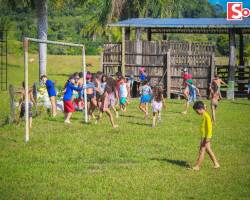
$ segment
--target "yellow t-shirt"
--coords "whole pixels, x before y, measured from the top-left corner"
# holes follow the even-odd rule
[[[203,119],[201,125],[201,132],[202,138],[208,138],[208,139],[212,137],[212,124],[211,119],[208,113],[206,112],[204,112],[203,117]]]

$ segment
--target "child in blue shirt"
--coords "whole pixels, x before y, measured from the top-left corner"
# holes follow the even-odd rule
[[[42,75],[40,79],[41,79],[42,83],[45,84],[48,94],[51,104],[51,106],[52,116],[55,117],[57,113],[56,101],[56,97],[55,82],[54,82],[50,80],[49,81],[46,75]]]
[[[140,93],[141,95],[139,107],[141,111],[143,111],[145,115],[145,118],[149,117],[148,116],[148,105],[151,101],[152,94],[152,90],[150,86],[148,85],[148,81],[146,80],[144,81],[143,81],[141,89],[140,88]]]
[[[73,112],[75,112],[75,109],[73,105],[72,100],[73,90],[80,91],[82,90],[82,87],[79,87],[75,86],[75,80],[74,76],[71,76],[68,80],[66,84],[65,85],[63,100],[64,104],[64,117],[65,123],[71,123],[70,120],[71,117]]]

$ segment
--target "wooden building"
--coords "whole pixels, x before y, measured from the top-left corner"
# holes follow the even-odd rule
[[[195,83],[201,90],[203,96],[208,96],[208,86],[215,73],[215,58],[214,54],[215,48],[213,45],[206,43],[192,43],[168,41],[165,40],[168,33],[203,34],[229,34],[229,60],[227,68],[228,74],[227,81],[229,85],[227,93],[227,98],[234,99],[235,81],[237,81],[237,89],[242,91],[246,89],[247,78],[250,78],[244,62],[244,34],[250,34],[250,18],[245,18],[240,21],[228,21],[223,18],[162,18],[158,19],[154,18],[137,18],[135,19],[130,19],[118,22],[110,25],[112,27],[122,27],[122,42],[116,44],[110,43],[104,45],[103,59],[102,60],[103,71],[109,74],[113,74],[117,71],[121,71],[127,76],[131,75],[138,76],[138,66],[144,66],[149,74],[156,83],[162,81],[167,90],[168,97],[180,88],[181,82],[181,69],[184,66],[188,67],[194,78]],[[239,67],[237,68],[236,51],[236,34],[239,34]],[[152,41],[152,34],[163,34],[163,41]],[[135,29],[135,40],[131,40],[131,29]],[[147,34],[147,40],[142,40],[142,33],[144,30]],[[237,74],[237,80],[235,80],[236,68],[238,69]],[[249,77],[245,76],[246,73]]]

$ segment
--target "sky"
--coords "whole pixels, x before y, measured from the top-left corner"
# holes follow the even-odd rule
[[[208,0],[210,3],[215,4],[217,3],[222,5],[225,11],[226,11],[227,2],[243,2],[243,8],[249,8],[250,10],[250,0]]]

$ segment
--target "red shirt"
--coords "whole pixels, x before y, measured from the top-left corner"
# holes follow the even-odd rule
[[[192,79],[192,75],[188,73],[185,73],[183,76],[184,86],[187,86],[186,81],[190,79]]]

